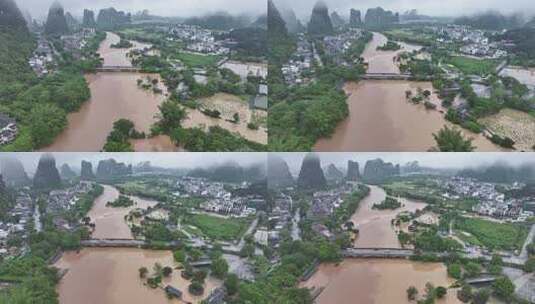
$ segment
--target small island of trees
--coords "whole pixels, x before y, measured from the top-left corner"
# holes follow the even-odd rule
[[[396,209],[400,207],[401,207],[401,203],[396,199],[392,197],[388,196],[387,196],[384,201],[380,202],[382,203],[374,204],[371,209],[384,210],[388,209],[392,210]]]
[[[126,196],[122,195],[120,195],[116,200],[107,202],[106,205],[108,207],[129,207],[134,205],[135,203],[132,199]]]

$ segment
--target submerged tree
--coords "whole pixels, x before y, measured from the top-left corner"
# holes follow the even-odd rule
[[[476,148],[472,144],[473,138],[465,139],[462,134],[461,131],[455,128],[449,128],[447,125],[436,134],[432,134],[436,142],[437,142],[438,150],[442,152],[471,152]]]

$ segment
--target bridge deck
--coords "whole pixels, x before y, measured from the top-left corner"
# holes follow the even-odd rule
[[[391,248],[350,248],[352,249],[347,249],[342,252],[344,257],[355,258],[408,258],[414,255],[414,251],[409,249]]]
[[[136,67],[118,66],[104,66],[94,69],[98,72],[137,72],[141,71],[141,69]]]

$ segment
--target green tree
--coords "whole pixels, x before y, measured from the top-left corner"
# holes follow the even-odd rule
[[[184,263],[186,259],[186,254],[181,250],[175,250],[173,254],[174,260],[179,263]]]
[[[202,284],[196,281],[194,281],[189,285],[188,289],[190,293],[196,296],[202,295],[204,292],[204,288]]]
[[[479,275],[481,272],[481,266],[478,264],[474,262],[468,262],[465,266],[464,268],[466,272],[466,276],[470,277],[474,277]]]
[[[471,152],[476,148],[472,144],[473,139],[464,139],[464,138],[460,130],[453,128],[450,129],[447,125],[443,129],[439,130],[438,134],[432,134],[437,144],[439,151],[444,152]]]
[[[168,277],[172,274],[173,270],[171,267],[167,266],[162,269],[162,274],[164,277]]]
[[[482,289],[480,289],[475,292],[472,297],[472,303],[475,304],[486,304],[490,297],[490,293],[488,289],[484,288]]]
[[[237,275],[235,274],[228,274],[226,278],[224,284],[228,294],[231,296],[237,293],[238,292],[239,284],[239,279]]]
[[[181,122],[188,116],[185,110],[178,102],[170,100],[165,100],[159,107],[160,112],[158,116],[159,120],[158,124],[157,124],[160,128],[162,132],[168,134],[172,130],[181,126]]]
[[[535,257],[531,257],[525,262],[524,267],[524,271],[529,272],[534,272],[535,270]]]
[[[444,297],[447,293],[447,289],[445,287],[441,286],[440,286],[435,289],[435,294],[438,299],[440,299]]]
[[[449,265],[448,264],[447,271],[449,276],[456,279],[461,279],[462,271],[461,266],[457,263],[453,263]]]
[[[54,104],[36,104],[32,109],[28,118],[30,132],[33,142],[34,147],[42,147],[51,144],[56,136],[65,128],[67,124],[66,113]]]
[[[509,278],[503,276],[496,279],[492,286],[496,295],[501,298],[506,300],[510,299],[513,294],[515,290],[514,284],[513,284]]]
[[[457,293],[457,297],[461,302],[465,303],[469,302],[472,298],[473,294],[472,293],[472,289],[470,285],[466,284],[462,286],[462,287]]]
[[[417,287],[411,286],[407,289],[407,297],[409,301],[413,301],[416,300],[418,293]]]
[[[148,269],[146,267],[143,267],[139,268],[139,277],[141,278],[145,278],[148,273]]]
[[[215,277],[220,278],[224,278],[227,274],[229,268],[228,264],[224,258],[220,257],[213,260],[211,267],[212,273]]]

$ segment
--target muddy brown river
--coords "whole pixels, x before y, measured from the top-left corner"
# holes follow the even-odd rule
[[[452,126],[443,116],[438,96],[433,93],[430,97],[430,101],[437,105],[437,110],[427,110],[423,104],[414,105],[406,100],[405,91],[410,90],[415,94],[418,88],[433,91],[432,84],[428,82],[420,82],[396,80],[366,80],[358,82],[349,82],[345,84],[344,90],[348,96],[349,116],[337,126],[332,137],[319,139],[314,147],[314,151],[360,151],[364,152],[391,151],[426,151],[437,145],[432,134],[437,132],[445,125]],[[367,46],[363,54],[364,59],[369,63],[368,72],[373,73],[399,73],[399,68],[392,59],[402,51],[410,51],[420,49],[416,46],[402,43],[402,49],[398,51],[377,51],[376,47],[386,42],[386,38],[383,34],[374,33],[373,39]],[[482,135],[472,133],[466,130],[462,130],[465,136],[474,139],[473,144],[480,151],[496,151],[501,149],[492,143]]]
[[[129,197],[134,200],[135,205],[130,207],[107,207],[106,203],[114,200],[118,198],[120,193],[116,188],[107,185],[103,185],[105,191],[94,202],[93,206],[88,215],[91,219],[91,222],[95,224],[95,229],[92,234],[92,237],[96,239],[132,239],[133,237],[129,227],[124,219],[131,211],[138,208],[145,209],[155,206],[157,202],[152,200],[148,200],[133,196]]]
[[[342,304],[369,304],[412,303],[407,300],[406,289],[414,285],[422,296],[425,292],[425,285],[429,282],[436,286],[448,287],[454,282],[447,277],[446,267],[440,263],[425,263],[399,259],[346,259],[338,265],[332,264],[321,264],[315,274],[300,286],[310,288],[325,288],[316,299],[317,304],[337,303]],[[382,188],[375,186],[370,186],[370,194],[362,200],[356,212],[351,218],[360,232],[353,246],[364,248],[401,248],[391,222],[400,212],[407,211],[413,212],[426,206],[426,203],[401,198],[402,207],[395,210],[372,210],[373,204],[381,202],[387,195]],[[447,296],[435,303],[460,303],[456,297],[456,290],[448,289]]]
[[[57,287],[61,304],[110,304],[123,303],[127,304],[166,303],[182,303],[187,302],[198,303],[209,294],[212,290],[221,285],[221,282],[208,276],[204,285],[205,291],[202,296],[193,296],[187,291],[190,281],[184,280],[180,275],[180,270],[175,269],[170,277],[163,279],[162,284],[174,286],[183,292],[182,301],[168,299],[164,290],[159,288],[155,289],[145,286],[139,277],[138,268],[143,267],[149,268],[149,274],[153,273],[153,267],[156,262],[164,266],[176,267],[171,251],[161,251],[125,248],[87,248],[78,252],[71,252],[65,253],[55,266],[61,269],[69,269]]]
[[[394,210],[378,210],[372,209],[372,205],[380,203],[386,198],[386,193],[382,188],[370,185],[370,192],[368,196],[362,200],[357,210],[350,219],[359,230],[359,235],[355,241],[354,247],[369,248],[379,247],[382,248],[401,248],[391,222],[399,213],[406,211],[413,212],[424,209],[427,204],[418,201],[402,198],[398,200],[402,203],[402,207]]]
[[[446,267],[439,263],[425,263],[406,260],[372,259],[347,259],[338,265],[330,264],[322,264],[314,275],[300,286],[310,288],[314,287],[318,288],[325,287],[323,291],[316,299],[316,303],[321,304],[335,303],[340,304],[389,304],[416,303],[407,301],[406,289],[412,286],[417,287],[420,296],[424,294],[425,283],[429,282],[436,286],[448,287],[454,282],[447,277]],[[447,296],[443,299],[436,301],[436,303],[449,304],[462,303],[456,299],[456,290],[448,289]]]
[[[96,152],[101,151],[112,128],[115,121],[122,118],[130,119],[134,123],[137,130],[149,133],[151,125],[156,121],[154,116],[159,113],[158,106],[166,97],[161,94],[155,94],[150,91],[144,91],[137,86],[137,80],[147,76],[160,79],[159,75],[128,72],[101,72],[94,74],[87,74],[86,78],[91,92],[91,98],[83,104],[79,111],[68,114],[68,126],[55,140],[52,144],[41,151],[47,151]],[[130,50],[148,47],[149,45],[132,41],[134,46],[130,49],[114,49],[109,46],[121,40],[118,35],[108,32],[98,51],[104,61],[104,66],[121,66],[130,67],[131,63],[126,55]],[[173,151],[170,146],[170,139],[163,137],[158,137],[145,143],[134,145],[140,151],[160,151],[164,149],[168,151]],[[164,85],[160,83],[160,89],[165,90]]]
[[[182,278],[172,255],[172,251],[164,250],[159,251],[131,248],[85,248],[78,252],[66,252],[54,266],[60,269],[68,270],[58,285],[57,290],[61,304],[90,304],[97,303],[101,304],[124,303],[132,304],[159,303],[182,303],[187,302],[198,303],[203,299],[214,289],[220,286],[223,282],[208,276],[204,285],[205,291],[202,296],[193,296],[186,290],[191,282]],[[92,238],[109,238],[132,239],[131,231],[125,220],[125,216],[132,210],[136,208],[146,208],[156,205],[155,201],[146,200],[136,197],[130,197],[136,202],[135,206],[124,208],[116,208],[106,207],[106,202],[116,199],[119,195],[118,189],[105,185],[103,194],[96,199],[93,206],[88,215],[96,227],[92,234]],[[163,286],[170,285],[183,291],[182,301],[168,299],[165,293],[161,288],[153,289],[145,285],[139,277],[138,268],[143,267],[149,268],[149,275],[153,273],[153,267],[155,263],[173,268],[174,270],[171,276],[162,281]]]

